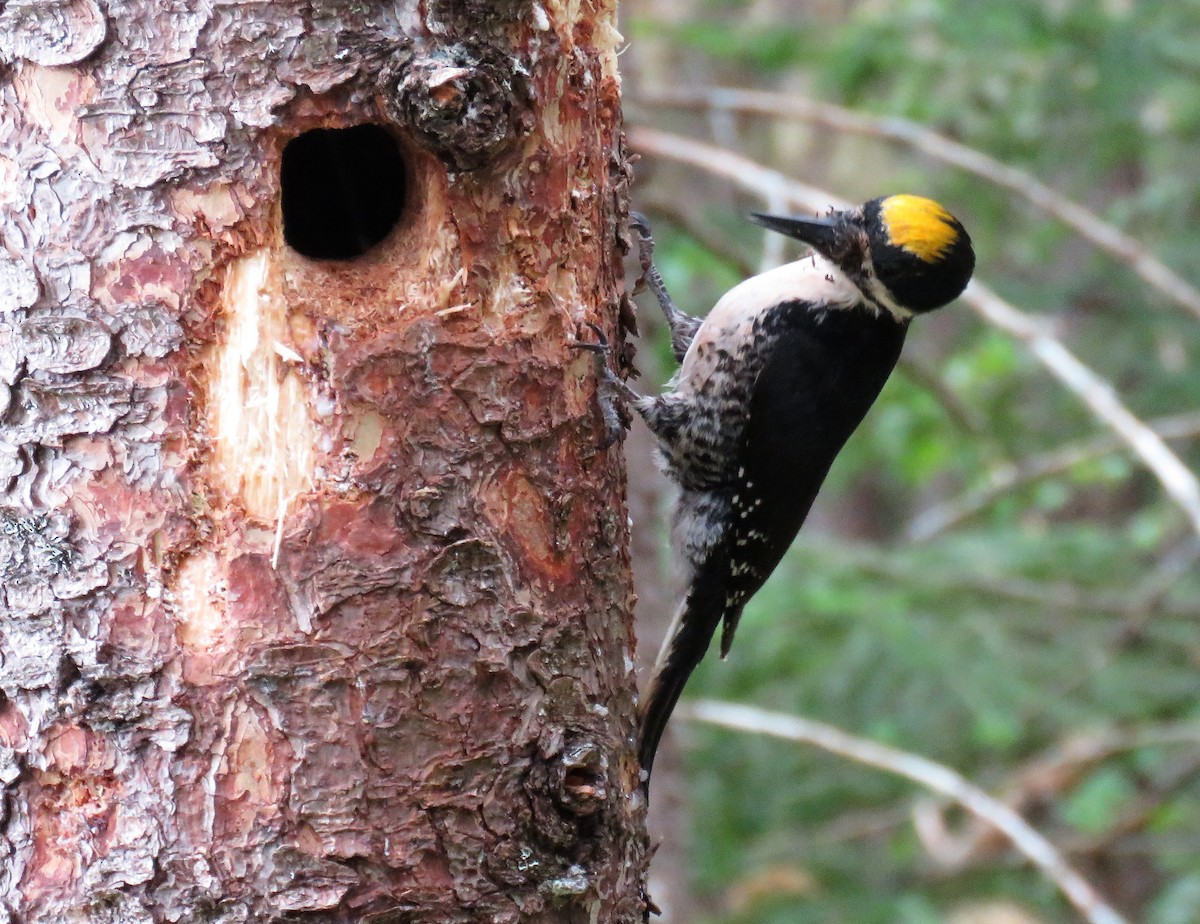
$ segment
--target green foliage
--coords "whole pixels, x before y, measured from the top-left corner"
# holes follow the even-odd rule
[[[1150,906],[1147,924],[1191,924],[1200,918],[1200,875],[1194,872],[1179,879],[1162,892]]]
[[[800,63],[803,57],[803,31],[775,23],[759,25],[739,23],[732,28],[726,23],[695,18],[669,27],[651,18],[634,17],[629,28],[632,40],[653,37],[668,40],[681,46],[696,49],[718,60],[751,66],[764,73],[777,73]]]
[[[945,763],[999,792],[1081,735],[1200,719],[1200,579],[1194,532],[1157,482],[1025,348],[958,306],[913,325],[903,366],[835,465],[809,525],[778,572],[748,608],[728,663],[705,662],[687,696],[708,695],[802,714]],[[814,7],[802,21],[783,4],[707,3],[687,5],[667,24],[628,0],[632,38],[679,49],[665,72],[680,83],[812,89],[813,95],[869,113],[913,119],[1026,172],[1096,211],[1195,283],[1200,240],[1200,4],[1105,0],[909,0]],[[809,748],[692,725],[687,728],[695,800],[693,858],[711,922],[943,922],[965,903],[1005,898],[1046,923],[1078,919],[1050,882],[1005,850],[945,873],[933,868],[908,816],[920,792],[913,784]],[[1045,319],[1079,357],[1113,384],[1122,401],[1145,421],[1200,408],[1200,322],[1115,260],[1013,193],[894,144],[746,117],[715,125],[691,111],[675,127],[721,143],[852,200],[904,188],[936,195],[964,219],[977,246],[980,277],[1012,302]],[[1188,771],[1189,745],[1130,745],[1080,765],[1020,808],[1054,842],[1084,851],[1069,857],[1136,920],[1165,924],[1200,921],[1200,773]],[[682,306],[701,312],[738,278],[727,253],[715,254],[669,221],[656,224],[664,274]],[[675,201],[735,254],[752,254],[761,241],[719,182],[670,188],[671,176],[654,177],[658,199]],[[939,506],[960,512],[930,536],[915,529],[922,515]],[[1170,443],[1193,472],[1200,468],[1200,439]]]
[[[1132,800],[1136,792],[1134,783],[1117,767],[1104,767],[1093,773],[1064,800],[1061,807],[1061,812],[1066,822],[1084,834],[1099,835],[1109,831],[1116,823],[1122,811]]]

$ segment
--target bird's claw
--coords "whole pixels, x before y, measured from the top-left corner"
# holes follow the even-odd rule
[[[674,304],[659,270],[653,261],[654,245],[649,222],[644,214],[631,211],[629,228],[637,235],[639,260],[642,272],[634,287],[635,294],[648,289],[653,293],[672,333],[672,348],[677,360],[681,362],[702,322],[686,314]]]
[[[609,342],[599,326],[591,322],[586,322],[586,326],[592,331],[596,338],[595,342],[574,338],[568,341],[570,348],[592,353],[597,374],[602,383],[608,384],[612,380],[620,381],[609,367],[607,361],[609,355],[612,351]]]
[[[647,278],[653,268],[653,259],[654,243],[649,220],[642,212],[630,211],[629,216],[630,221],[629,226],[637,238],[638,258],[642,273],[634,287],[635,293],[643,290],[647,283]]]
[[[600,448],[607,449],[622,438],[627,427],[627,415],[623,414],[622,401],[627,399],[632,392],[628,385],[609,367],[607,360],[612,348],[600,328],[595,323],[587,322],[587,326],[597,338],[597,343],[573,338],[568,345],[574,349],[584,350],[593,354],[598,378],[597,394],[606,432]]]
[[[589,351],[600,357],[603,364],[607,369],[607,364],[603,362],[611,351],[608,341],[600,327],[593,322],[585,322],[587,327],[596,335],[597,343],[574,338],[569,341],[569,346],[574,349]]]

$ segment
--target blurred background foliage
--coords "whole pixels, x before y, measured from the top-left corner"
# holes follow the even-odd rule
[[[914,324],[903,365],[840,458],[801,537],[771,582],[749,606],[729,661],[706,660],[687,692],[798,713],[945,763],[1016,806],[1129,919],[1154,924],[1195,924],[1200,916],[1200,742],[1162,743],[1155,730],[1200,719],[1200,542],[1193,527],[1142,465],[1018,343],[959,303]],[[1171,425],[1169,443],[1192,472],[1200,471],[1200,320],[1027,200],[897,143],[774,118],[685,109],[654,102],[657,91],[733,85],[822,100],[876,116],[903,116],[1025,171],[1121,228],[1192,283],[1200,282],[1200,2],[911,0],[866,2],[823,0],[622,0],[622,30],[631,43],[621,60],[628,125],[672,131],[735,151],[852,202],[899,190],[933,195],[963,220],[977,245],[979,277],[1012,303],[1039,317],[1145,421]],[[687,795],[686,884],[665,887],[677,921],[1005,924],[1080,920],[1054,887],[997,837],[983,833],[955,856],[976,825],[950,809],[941,836],[916,834],[911,809],[928,796],[908,782],[807,747],[678,722],[672,738],[686,753],[685,771],[668,785]],[[648,155],[637,164],[634,203],[653,220],[659,264],[680,306],[701,314],[733,283],[761,266],[765,238],[742,217],[765,204],[696,169]],[[653,390],[670,371],[669,350],[652,299],[641,298],[643,390]],[[1072,745],[1107,736],[1115,743],[1072,758]],[[663,529],[662,509],[646,514],[643,529]]]

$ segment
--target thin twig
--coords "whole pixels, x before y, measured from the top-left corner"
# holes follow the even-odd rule
[[[961,298],[989,323],[1021,341],[1053,376],[1078,396],[1093,415],[1117,435],[1142,460],[1190,522],[1194,531],[1200,536],[1200,482],[1161,439],[1124,406],[1109,383],[1083,363],[1054,336],[1047,323],[1022,312],[980,282],[972,280]],[[686,137],[640,126],[630,132],[631,147],[638,152],[685,163],[726,178],[743,189],[764,196],[774,196],[783,191],[796,207],[818,213],[830,206],[843,209],[848,205],[826,192],[791,179],[748,158]]]
[[[1110,852],[1117,842],[1126,840],[1136,832],[1145,830],[1161,812],[1164,804],[1171,797],[1193,785],[1200,767],[1200,756],[1193,750],[1178,759],[1145,790],[1139,793],[1102,834],[1075,838],[1071,848],[1073,853],[1085,853],[1094,855]]]
[[[942,162],[951,164],[1014,192],[1068,226],[1102,250],[1133,269],[1149,285],[1200,318],[1200,291],[1151,254],[1141,243],[1085,207],[1059,193],[1022,170],[1003,163],[979,151],[904,118],[874,116],[794,95],[720,87],[640,92],[636,104],[733,112],[799,120],[841,131],[902,142]]]
[[[1159,747],[1185,746],[1191,754],[1200,740],[1200,722],[1154,724],[1130,729],[1108,728],[1074,734],[1016,770],[998,798],[1013,811],[1020,812],[1030,805],[1046,805],[1076,785],[1081,777],[1103,762],[1123,752]],[[949,868],[961,868],[970,862],[978,862],[986,853],[994,853],[998,846],[994,828],[976,818],[953,833],[945,818],[946,800],[930,798],[917,803],[913,810],[913,820],[925,848],[940,865]]]
[[[902,354],[896,369],[905,375],[911,383],[931,395],[939,404],[949,419],[961,430],[969,435],[986,450],[985,454],[994,461],[1005,456],[1003,449],[990,433],[986,421],[978,410],[964,401],[941,377],[936,370]]]
[[[1122,402],[1111,385],[1078,359],[1049,330],[1047,324],[1020,311],[981,283],[972,280],[963,297],[985,319],[1024,343],[1051,374],[1080,398],[1093,414],[1115,432],[1152,471],[1167,493],[1187,517],[1196,533],[1200,536],[1200,485],[1195,476],[1157,434],[1131,412]]]
[[[1155,615],[1165,611],[1167,598],[1180,579],[1194,572],[1195,564],[1200,558],[1200,539],[1194,536],[1187,536],[1183,542],[1163,555],[1154,570],[1135,589],[1133,595],[1134,610],[1126,616],[1124,623],[1114,632],[1113,642],[1118,652],[1127,649],[1143,638],[1148,624]]]
[[[1124,918],[1104,901],[1096,889],[1073,868],[1049,841],[1036,831],[1018,814],[980,789],[954,770],[923,757],[850,735],[837,728],[805,718],[728,703],[704,700],[677,706],[676,716],[687,720],[814,745],[839,756],[901,776],[955,801],[973,815],[991,824],[1007,836],[1014,846],[1052,881],[1090,924],[1127,924]]]
[[[916,541],[928,541],[986,509],[1006,494],[1042,480],[1068,471],[1080,465],[1121,451],[1125,444],[1113,434],[1103,434],[1096,437],[1060,446],[1050,451],[1015,463],[997,466],[986,475],[984,484],[957,497],[932,505],[913,518],[906,530],[907,537]],[[1184,439],[1200,436],[1200,413],[1192,412],[1149,421],[1145,424],[1162,439]]]
[[[658,228],[660,218],[682,230],[706,250],[717,256],[720,262],[727,264],[731,270],[741,277],[751,276],[758,271],[753,261],[734,246],[733,239],[677,201],[665,196],[651,195],[638,198],[639,210],[655,217],[654,228]]]

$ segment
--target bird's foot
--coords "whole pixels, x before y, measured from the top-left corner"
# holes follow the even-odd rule
[[[634,290],[640,291],[653,265],[653,259],[654,243],[648,218],[642,213],[632,210],[629,214],[630,222],[630,230],[634,232],[637,242],[639,263],[643,274]]]
[[[584,350],[592,353],[598,379],[597,397],[605,427],[605,437],[601,448],[606,449],[621,439],[628,427],[628,416],[624,411],[623,403],[637,400],[640,396],[608,366],[608,356],[612,351],[607,339],[599,327],[590,322],[586,325],[596,335],[596,342],[573,339],[569,341],[570,348]]]
[[[635,286],[635,293],[648,288],[656,299],[672,333],[672,347],[677,361],[681,361],[701,324],[701,320],[688,315],[677,307],[666,288],[665,282],[653,260],[654,244],[648,219],[640,212],[630,212],[630,227],[637,237],[639,262],[643,273]]]

